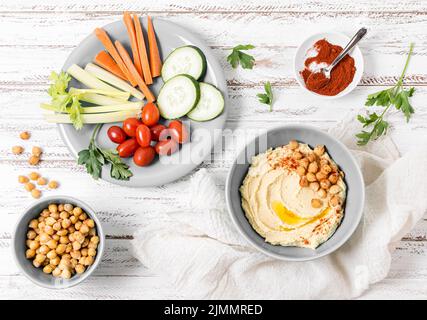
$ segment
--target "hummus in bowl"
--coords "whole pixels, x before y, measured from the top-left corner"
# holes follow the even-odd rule
[[[242,207],[246,217],[254,230],[270,244],[275,245],[301,247],[315,249],[330,238],[342,221],[344,214],[344,204],[347,189],[344,179],[344,174],[326,151],[324,145],[319,145],[312,149],[309,145],[292,140],[287,145],[270,149],[253,157],[252,162],[240,188]]]

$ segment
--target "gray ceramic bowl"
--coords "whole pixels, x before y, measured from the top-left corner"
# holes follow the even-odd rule
[[[67,196],[54,196],[50,197],[46,197],[38,201],[27,208],[18,221],[15,228],[12,243],[12,248],[16,263],[24,275],[37,285],[47,288],[54,289],[62,289],[74,286],[86,279],[96,268],[100,262],[104,251],[105,240],[105,236],[100,222],[96,216],[94,210],[90,208],[87,204],[77,199]],[[74,275],[71,279],[64,279],[56,278],[49,274],[44,274],[41,268],[35,268],[32,264],[32,260],[25,258],[26,246],[26,234],[28,230],[28,225],[31,220],[39,216],[40,212],[51,203],[69,203],[75,206],[80,206],[87,215],[95,221],[97,233],[100,239],[94,263],[83,273]]]
[[[363,177],[357,163],[346,147],[340,142],[328,134],[313,127],[304,125],[288,125],[272,129],[254,139],[239,153],[228,174],[226,185],[226,199],[229,212],[235,225],[244,238],[256,248],[267,255],[283,260],[300,261],[310,260],[324,256],[334,251],[344,244],[354,232],[360,221],[363,211],[365,196]],[[241,197],[239,189],[248,170],[252,157],[271,148],[286,145],[291,139],[306,143],[313,147],[319,144],[325,145],[329,154],[344,172],[348,191],[345,207],[344,217],[341,224],[329,240],[322,244],[315,250],[305,248],[280,246],[267,243],[251,226],[246,218],[241,205]]]

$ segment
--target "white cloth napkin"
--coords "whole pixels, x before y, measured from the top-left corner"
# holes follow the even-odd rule
[[[133,242],[135,256],[152,271],[168,278],[175,286],[179,293],[187,298],[240,299],[343,299],[357,297],[372,284],[385,278],[390,268],[391,256],[395,243],[410,230],[427,210],[427,147],[406,153],[401,159],[391,139],[387,137],[372,143],[365,147],[356,147],[354,135],[357,129],[352,115],[350,120],[346,120],[329,131],[349,147],[360,164],[366,183],[366,203],[361,224],[348,242],[335,252],[325,257],[310,262],[287,262],[276,260],[258,252],[242,239],[233,225],[225,208],[223,191],[216,186],[214,177],[203,169],[194,174],[190,182],[188,197],[188,211],[169,214],[164,222],[144,226],[136,232]]]

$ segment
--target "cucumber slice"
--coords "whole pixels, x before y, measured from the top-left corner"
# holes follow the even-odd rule
[[[198,80],[203,77],[206,71],[206,60],[205,56],[202,51],[198,48],[194,46],[184,46],[178,48],[171,52],[164,62],[161,72],[161,75],[164,82],[179,74],[187,74]]]
[[[198,103],[195,108],[190,111],[187,115],[190,119],[197,121],[207,121],[212,119],[216,117],[221,114],[224,108],[224,99],[222,93],[214,86],[210,84],[206,83],[200,82],[200,98]]]
[[[174,77],[167,81],[162,87],[157,98],[157,102],[161,116],[166,119],[175,119],[184,116],[196,106],[200,97],[200,90],[199,83],[192,77],[183,73]]]

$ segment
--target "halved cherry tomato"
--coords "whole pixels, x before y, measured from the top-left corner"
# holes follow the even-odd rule
[[[178,150],[179,146],[177,142],[171,139],[168,140],[160,141],[155,145],[155,151],[160,155],[170,155]]]
[[[152,126],[157,124],[159,120],[160,116],[159,110],[155,104],[151,102],[149,102],[144,106],[142,110],[141,117],[143,123],[148,126]]]
[[[130,137],[135,137],[136,133],[136,129],[142,122],[136,118],[127,118],[123,123],[123,129],[126,134]]]
[[[151,127],[150,126],[151,135],[151,139],[154,141],[159,141],[159,138],[162,131],[166,129],[166,126],[165,126],[161,124],[158,124]]]
[[[112,126],[108,129],[107,134],[108,136],[111,141],[115,143],[119,144],[123,143],[126,139],[127,138],[126,134],[121,127],[117,126]]]
[[[156,154],[155,149],[151,146],[147,146],[149,147],[139,147],[135,152],[133,158],[134,163],[139,166],[146,166],[150,164],[153,161]]]
[[[143,124],[142,124],[138,126],[136,130],[136,137],[138,144],[142,147],[146,147],[150,146],[151,140],[151,132],[149,127]]]
[[[178,120],[174,120],[170,122],[168,126],[172,139],[181,144],[185,143],[188,141],[189,137],[189,133],[187,129],[183,123],[182,125],[182,122]]]
[[[139,146],[135,138],[131,138],[122,143],[117,147],[117,151],[118,151],[120,157],[125,158],[132,156],[135,152],[136,150]]]

